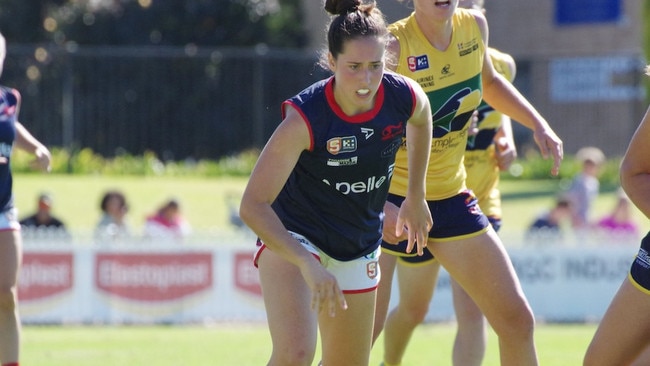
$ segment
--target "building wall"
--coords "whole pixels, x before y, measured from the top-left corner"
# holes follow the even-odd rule
[[[640,52],[641,46],[641,28],[642,0],[621,0],[622,8],[622,15],[620,21],[613,23],[590,24],[563,26],[555,25],[555,11],[554,4],[558,1],[569,1],[571,0],[538,1],[501,0],[496,1],[486,0],[486,14],[490,23],[490,38],[493,45],[506,48],[514,55],[528,57],[542,55],[566,55],[571,56],[601,54],[608,54],[618,52]]]
[[[490,25],[490,41],[493,46],[505,48],[514,55],[528,57],[539,55],[586,55],[619,52],[641,52],[641,26],[642,0],[622,0],[623,14],[619,22],[593,25],[556,26],[554,19],[554,1],[487,0],[485,5]],[[325,36],[324,32],[329,18],[320,1],[306,0],[304,8],[311,40],[310,47],[319,48],[324,44]],[[400,2],[396,0],[382,0],[377,3],[390,23],[411,13],[413,7],[412,1]]]

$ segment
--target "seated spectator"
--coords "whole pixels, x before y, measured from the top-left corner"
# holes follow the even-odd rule
[[[53,201],[52,196],[47,193],[41,193],[38,197],[36,211],[31,215],[20,220],[21,228],[25,237],[33,238],[37,236],[46,238],[51,237],[55,237],[57,238],[69,236],[66,229],[65,224],[51,213]]]
[[[561,224],[564,220],[571,220],[573,216],[572,200],[565,196],[558,197],[554,206],[549,210],[538,216],[529,227],[525,236],[529,239],[552,239],[559,240],[563,239],[563,236]]]
[[[189,223],[183,218],[181,214],[179,202],[175,199],[171,199],[165,203],[152,215],[146,218],[144,230],[144,236],[147,238],[168,238],[179,239],[188,235],[191,231]]]
[[[95,239],[100,243],[111,243],[123,240],[131,237],[131,231],[129,226],[126,221],[126,215],[128,211],[128,206],[124,194],[116,190],[106,192],[102,198],[100,205],[102,215],[95,229]]]
[[[622,240],[627,240],[635,243],[639,238],[639,229],[633,218],[633,206],[629,199],[623,190],[619,189],[616,203],[612,211],[607,215],[598,220],[595,224],[596,234],[604,237],[610,241],[618,242]]]

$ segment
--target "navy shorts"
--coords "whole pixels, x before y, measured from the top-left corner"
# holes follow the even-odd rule
[[[452,197],[443,200],[427,201],[433,220],[433,225],[429,233],[429,241],[435,241],[440,242],[457,240],[476,236],[486,232],[490,222],[480,209],[478,202],[472,191],[466,190]],[[382,242],[382,251],[388,254],[395,255],[401,260],[407,263],[416,264],[426,263],[434,259],[433,255],[426,247],[422,256],[418,256],[414,249],[412,253],[406,253],[407,241],[403,241],[397,244]],[[399,207],[403,201],[405,197],[389,194],[388,201]]]
[[[639,251],[634,261],[631,266],[629,276],[634,285],[646,293],[650,294],[650,232],[642,239]]]

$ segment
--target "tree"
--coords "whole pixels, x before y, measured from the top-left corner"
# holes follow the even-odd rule
[[[76,0],[43,1],[27,0],[0,0],[0,28],[11,41],[17,43],[54,42],[58,44],[74,42],[80,45],[179,45],[194,44],[198,46],[251,46],[262,43],[272,47],[290,47],[299,48],[305,46],[307,40],[301,20],[301,0],[192,0],[176,1],[152,0]]]

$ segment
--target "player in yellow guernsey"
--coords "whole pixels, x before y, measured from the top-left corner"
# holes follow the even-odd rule
[[[516,150],[514,146],[514,142],[510,118],[502,113],[495,110],[483,100],[477,110],[477,133],[469,136],[464,159],[464,163],[467,176],[466,181],[467,187],[473,191],[477,198],[482,211],[487,216],[495,231],[499,230],[502,216],[500,191],[498,187],[500,171],[507,170],[516,157]],[[490,47],[488,53],[496,70],[510,82],[514,80],[516,69],[515,62],[511,56]]]
[[[389,29],[393,36],[388,45],[395,61],[389,67],[419,82],[429,97],[433,116],[433,136],[427,176],[427,200],[434,221],[424,253],[406,253],[404,236],[399,237],[390,229],[396,218],[396,210],[404,196],[404,183],[407,176],[405,143],[398,153],[389,196],[385,209],[383,254],[380,258],[382,277],[378,293],[374,337],[375,341],[383,328],[384,336],[384,364],[388,366],[400,364],[413,330],[425,318],[437,278],[439,265],[444,266],[451,276],[476,303],[499,337],[501,365],[537,365],[537,358],[533,335],[534,317],[503,244],[479,207],[477,199],[467,187],[464,157],[471,117],[482,98],[493,107],[533,130],[535,140],[543,156],[553,158],[552,174],[557,175],[563,154],[562,143],[546,121],[512,85],[495,70],[490,57],[486,57],[488,41],[488,26],[484,15],[478,10],[458,8],[460,0],[413,0],[415,11],[410,16],[391,25]],[[386,318],[394,269],[398,270],[399,302]],[[430,256],[424,263],[407,263],[408,257]],[[463,363],[453,360],[457,366]]]
[[[500,175],[500,171],[508,169],[517,156],[512,130],[510,118],[482,101],[477,110],[476,123],[476,132],[469,135],[464,160],[467,177],[466,182],[467,186],[477,197],[481,210],[487,217],[493,229],[498,232],[501,226],[501,195],[498,187]],[[480,365],[484,358],[487,342],[487,329],[483,315],[475,303],[459,285],[452,279],[451,284],[455,314],[458,326],[453,349],[453,359],[455,365]],[[491,59],[496,70],[510,82],[514,80],[516,66],[512,57],[493,48],[488,48],[487,52]]]

